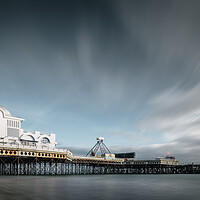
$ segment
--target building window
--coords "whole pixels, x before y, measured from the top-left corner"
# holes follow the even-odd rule
[[[49,144],[50,142],[48,138],[44,137],[41,139],[41,142],[44,144]]]

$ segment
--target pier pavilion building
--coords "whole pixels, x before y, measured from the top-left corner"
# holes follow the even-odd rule
[[[12,116],[10,112],[5,107],[1,106],[0,107],[0,146],[18,148],[35,149],[39,150],[60,151],[67,151],[67,153],[72,153],[67,149],[60,149],[56,148],[56,144],[57,144],[56,140],[56,136],[53,132],[48,135],[46,134],[42,134],[38,131],[30,132],[32,131],[25,131],[25,130],[21,128],[21,125],[24,120],[24,119],[18,117]]]

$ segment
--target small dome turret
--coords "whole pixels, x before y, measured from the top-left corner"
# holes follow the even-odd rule
[[[10,112],[4,107],[0,105],[0,111],[3,111],[4,115],[7,116],[12,116]]]

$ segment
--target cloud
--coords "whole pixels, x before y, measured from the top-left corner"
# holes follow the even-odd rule
[[[157,132],[164,133],[166,136],[177,137],[184,134],[198,131],[200,127],[199,121],[200,117],[200,84],[195,85],[192,89],[184,90],[178,87],[175,87],[169,90],[169,89],[153,97],[149,102],[149,112],[147,117],[141,122],[140,127],[145,130],[149,129],[154,130]]]
[[[113,149],[118,149],[123,151],[128,150],[136,151],[139,157],[151,157],[156,155],[159,156],[167,152],[172,152],[182,161],[199,162],[200,140],[200,132],[199,134],[200,126],[200,84],[198,84],[193,87],[189,89],[184,89],[177,86],[156,95],[149,100],[148,105],[148,112],[139,125],[140,129],[146,132],[150,132],[148,137],[158,137],[164,135],[165,139],[165,143],[163,140],[160,144],[155,144],[143,146],[129,147],[130,148],[123,147],[119,148],[117,147]]]
[[[90,149],[86,147],[68,147],[69,150],[73,152],[73,155],[78,156],[84,156],[88,153]]]
[[[177,86],[162,92],[156,95],[149,100],[148,105],[148,114],[142,121],[139,125],[141,131],[146,130],[143,132],[147,132],[151,130],[151,134],[146,135],[142,132],[141,133],[125,131],[116,129],[109,132],[109,136],[116,136],[119,138],[125,138],[128,140],[140,140],[144,142],[149,140],[149,138],[156,137],[156,135],[164,135],[166,140],[161,142],[157,144],[146,145],[130,146],[110,146],[111,151],[115,152],[136,152],[137,159],[153,159],[156,157],[160,157],[169,152],[174,155],[181,163],[188,162],[199,162],[200,142],[200,136],[199,132],[200,126],[200,84],[198,84],[190,89],[184,90]],[[76,154],[85,155],[89,149],[85,148],[79,148],[73,147],[71,148]]]
[[[199,163],[200,141],[200,136],[194,135],[184,135],[171,142],[163,144],[156,144],[140,146],[109,146],[110,150],[114,153],[125,152],[136,152],[136,159],[140,160],[141,159],[154,159],[157,157],[162,157],[168,152],[172,155],[176,157],[177,161],[178,159],[180,163],[190,163],[194,162],[195,163]],[[85,147],[71,147],[69,148],[75,155],[84,156],[85,156],[89,149]]]
[[[200,50],[199,39],[200,32],[199,19],[199,2],[177,1],[170,1],[160,2],[152,0],[151,2],[145,1],[114,1],[110,2],[104,1],[93,4],[72,3],[50,4],[44,10],[42,6],[11,6],[12,13],[8,12],[8,7],[1,6],[2,16],[0,20],[2,30],[0,34],[1,42],[0,52],[1,77],[0,81],[1,95],[1,104],[10,106],[15,113],[19,113],[23,117],[31,120],[28,126],[44,129],[51,127],[59,135],[65,138],[72,146],[77,143],[77,138],[93,136],[101,131],[105,133],[116,146],[113,151],[136,151],[139,157],[155,157],[171,150],[182,158],[184,153],[192,158],[198,151],[198,137],[200,125],[200,85],[199,81],[200,71],[200,65],[199,54]],[[85,155],[89,149],[72,147],[72,151]],[[73,127],[78,128],[75,135]],[[133,143],[134,146],[125,147]],[[117,145],[123,142],[124,146]]]

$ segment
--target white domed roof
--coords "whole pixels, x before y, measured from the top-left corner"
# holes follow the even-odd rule
[[[11,116],[11,113],[4,107],[0,105],[0,110],[2,110],[4,112],[5,116]]]

